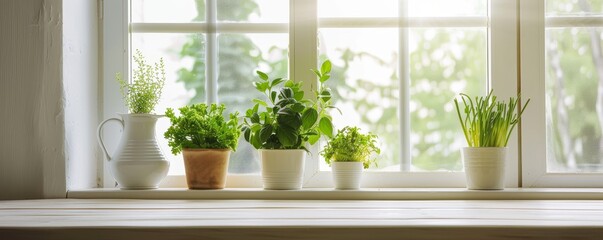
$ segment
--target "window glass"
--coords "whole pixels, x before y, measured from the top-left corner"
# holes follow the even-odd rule
[[[603,172],[602,152],[603,140],[601,129],[603,116],[603,63],[601,58],[601,51],[603,39],[602,28],[573,28],[551,28],[546,30],[546,82],[546,107],[547,141],[547,169],[552,172]]]
[[[205,21],[204,0],[171,0],[167,1],[161,0],[131,0],[131,16],[132,22],[161,23],[178,23],[201,22]]]
[[[548,16],[590,16],[603,15],[603,1],[599,0],[547,0],[545,7],[546,8],[545,13]]]
[[[217,17],[218,21],[250,22],[258,22],[279,23],[277,22],[285,23],[289,21],[289,0],[217,0],[217,9],[218,13]]]
[[[460,149],[466,145],[452,100],[461,92],[474,96],[485,94],[488,80],[487,41],[487,26],[468,28],[414,28],[406,29],[393,27],[385,28],[377,24],[355,28],[352,21],[344,28],[320,28],[318,33],[320,61],[328,57],[333,63],[332,85],[335,103],[343,112],[343,116],[333,110],[334,124],[339,129],[347,125],[355,125],[380,136],[382,153],[377,160],[378,166],[373,166],[370,170],[392,171],[462,171]],[[319,17],[398,17],[398,1],[383,1],[378,4],[373,1],[361,0],[349,1],[318,0]],[[447,1],[412,1],[408,1],[408,15],[417,17],[486,16],[487,1],[473,0]],[[409,95],[408,112],[402,112],[403,88],[408,88]],[[359,15],[335,15],[338,4],[342,5],[342,12]],[[405,123],[402,119],[409,119],[410,132],[401,132]],[[408,76],[400,76],[402,64],[407,64]],[[401,149],[405,145],[409,147],[410,153],[403,153]],[[400,52],[400,45],[408,47],[408,52]],[[440,12],[434,10],[434,6],[447,10]],[[401,139],[408,134],[408,143]],[[320,168],[327,171],[326,163]],[[403,158],[406,154],[410,155],[410,159]]]
[[[218,102],[227,105],[228,112],[239,111],[241,117],[247,108],[252,106],[252,99],[260,96],[252,85],[252,81],[256,80],[255,71],[259,69],[280,77],[287,77],[288,69],[288,33],[273,33],[251,34],[245,33],[244,24],[236,28],[242,33],[217,33],[218,66],[216,67],[218,79],[217,89],[205,89],[206,75],[207,68],[206,63],[206,39],[204,33],[185,34],[137,32],[131,33],[132,49],[140,49],[146,55],[155,59],[164,58],[166,62],[167,79],[161,101],[155,111],[163,113],[167,107],[176,108],[189,104],[206,102],[208,92],[218,91]],[[142,23],[184,23],[205,21],[205,0],[188,1],[132,0],[132,21]],[[217,0],[217,19],[232,22],[288,22],[289,10],[288,1],[274,0]],[[232,173],[259,173],[257,152],[241,138],[238,150],[232,154],[228,170]],[[171,162],[169,175],[184,175],[182,156],[173,156],[162,135],[169,126],[169,120],[163,119],[158,122],[157,137],[163,151]]]

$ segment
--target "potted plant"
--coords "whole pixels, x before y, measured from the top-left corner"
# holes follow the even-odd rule
[[[477,97],[473,100],[466,94],[460,94],[464,107],[462,111],[456,98],[454,101],[463,132],[469,147],[462,148],[462,155],[467,182],[468,189],[494,190],[504,189],[505,161],[508,141],[514,128],[520,120],[521,115],[529,103],[529,99],[518,113],[516,109],[519,103],[520,97],[515,98],[511,97],[508,102],[498,101],[491,90],[486,97]],[[460,113],[464,112],[464,117]]]
[[[366,134],[362,134],[359,128],[346,126],[342,129],[331,139],[327,143],[321,154],[332,168],[333,178],[336,189],[358,189],[360,184],[363,169],[367,169],[370,165],[376,163],[371,154],[380,154],[380,149],[377,145],[377,135],[370,133]]]
[[[124,80],[118,72],[116,78],[120,85],[120,89],[126,105],[129,110],[129,114],[118,114],[121,118],[110,118],[104,121],[99,125],[97,135],[99,143],[109,163],[111,173],[122,189],[145,189],[156,188],[161,181],[167,174],[169,167],[169,163],[165,158],[157,144],[155,137],[155,125],[158,118],[163,117],[152,113],[160,98],[165,80],[165,69],[163,59],[153,65],[147,64],[141,52],[137,49],[133,59],[137,66],[133,72],[133,82]],[[111,121],[119,123],[124,130],[114,155],[109,155],[103,142],[102,131],[104,124]]]
[[[245,140],[258,149],[261,161],[263,184],[265,189],[301,189],[302,183],[305,157],[308,150],[307,144],[313,145],[319,140],[321,136],[332,137],[333,132],[332,119],[327,110],[331,107],[331,91],[324,84],[330,77],[331,63],[327,60],[321,66],[321,70],[313,70],[319,80],[312,99],[306,98],[301,83],[279,78],[270,80],[266,73],[257,71],[260,80],[254,83],[256,89],[265,95],[266,100],[254,99],[255,105],[246,111],[242,129]]]
[[[172,108],[168,108],[165,115],[170,119],[171,125],[164,135],[168,142],[173,154],[183,153],[187,183],[189,189],[221,189],[225,187],[226,178],[231,150],[232,152],[236,150],[240,134],[238,122],[238,112],[231,113],[227,121],[224,116],[225,105],[209,104],[194,104],[179,109],[180,116],[176,116]]]

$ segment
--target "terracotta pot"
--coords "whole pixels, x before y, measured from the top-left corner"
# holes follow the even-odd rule
[[[225,186],[229,159],[231,151],[228,149],[184,149],[183,152],[187,184],[189,189],[223,189]]]

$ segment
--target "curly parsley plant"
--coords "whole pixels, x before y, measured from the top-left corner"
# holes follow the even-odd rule
[[[131,113],[142,114],[146,114],[151,113],[158,102],[160,98],[165,81],[165,68],[163,58],[160,59],[159,63],[153,64],[155,65],[147,64],[140,50],[138,49],[133,57],[137,67],[133,72],[133,82],[130,83],[122,78],[120,73],[116,73],[116,79],[120,85],[120,90],[126,105]]]
[[[225,149],[236,150],[240,133],[238,122],[238,112],[231,113],[227,121],[224,116],[225,105],[209,104],[194,104],[192,105],[179,108],[180,116],[176,116],[172,108],[168,108],[165,115],[170,119],[171,125],[163,136],[168,140],[168,144],[171,148],[173,154],[178,154],[184,149],[188,148],[205,149]]]
[[[326,146],[321,152],[321,154],[329,165],[333,162],[362,162],[365,169],[371,165],[376,163],[372,156],[374,154],[380,154],[380,149],[377,145],[377,135],[370,133],[363,135],[358,127],[351,127],[347,126],[340,130],[338,132],[333,138],[328,141]]]

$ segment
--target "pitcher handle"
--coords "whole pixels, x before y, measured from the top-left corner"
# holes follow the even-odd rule
[[[124,124],[123,120],[116,118],[109,118],[101,123],[98,128],[97,131],[97,138],[100,145],[108,161],[109,161],[112,159],[110,155],[108,153],[104,144],[102,135],[102,131],[104,124],[110,121],[115,121],[119,122],[123,130],[124,126]]]

